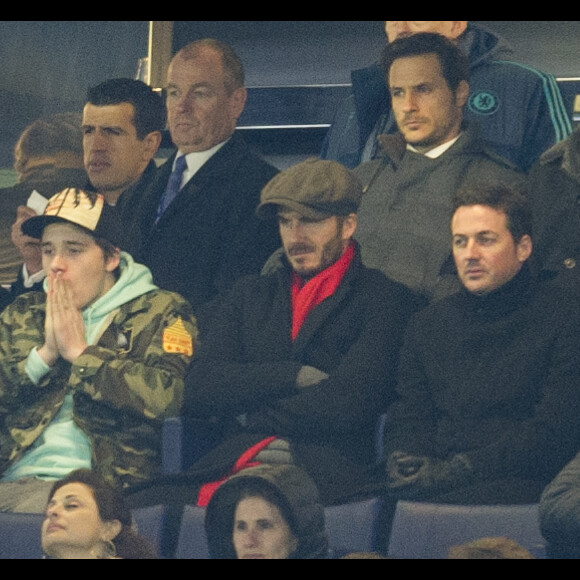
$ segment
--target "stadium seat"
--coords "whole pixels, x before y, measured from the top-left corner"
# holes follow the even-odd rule
[[[162,434],[162,469],[164,474],[172,474],[179,473],[182,469],[183,462],[182,453],[182,420],[178,417],[172,417],[164,420]]]
[[[221,432],[219,426],[206,421],[185,417],[173,417],[164,420],[162,435],[162,468],[164,474],[175,474],[189,467],[214,447],[220,439]]]
[[[44,514],[10,513],[0,513],[0,559],[42,559],[41,538],[41,526],[44,519]],[[160,551],[164,520],[164,509],[162,505],[134,510],[133,514],[138,531],[151,542],[156,549]]]
[[[377,538],[381,503],[381,499],[376,498],[365,501],[325,508],[325,524],[329,540],[329,558],[337,559],[354,552],[376,552],[378,548]]]
[[[41,538],[41,527],[44,516],[43,514],[0,513],[0,559],[42,559]]]
[[[159,505],[133,509],[132,514],[138,533],[148,540],[159,555],[163,556],[163,537],[165,522],[165,506]]]
[[[541,534],[539,524],[538,505],[463,506],[401,501],[397,504],[389,541],[388,556],[393,559],[447,559],[449,548],[487,537],[507,537],[517,542],[537,558],[545,558],[545,542]]]
[[[326,528],[329,538],[329,557],[335,559],[354,552],[374,552],[377,548],[377,533],[380,504],[380,499],[372,499],[367,501],[330,507],[325,508],[325,516]],[[195,506],[186,506],[183,513],[180,531],[175,554],[175,559],[208,559],[209,555],[204,526],[205,509]]]
[[[175,559],[209,559],[209,555],[204,525],[205,513],[205,509],[197,506],[189,505],[184,508],[182,516],[180,529],[175,554]]]

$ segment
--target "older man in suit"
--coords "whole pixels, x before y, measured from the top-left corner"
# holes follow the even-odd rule
[[[141,218],[144,243],[140,259],[150,267],[158,285],[184,295],[196,309],[212,300],[219,292],[226,289],[242,274],[259,272],[267,258],[281,244],[274,224],[259,221],[254,213],[263,187],[279,171],[252,152],[235,130],[246,103],[243,64],[230,46],[212,39],[204,39],[186,46],[175,55],[168,70],[167,105],[169,130],[177,152],[160,168],[158,176],[150,188]]]

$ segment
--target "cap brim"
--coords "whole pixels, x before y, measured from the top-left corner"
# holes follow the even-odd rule
[[[259,205],[256,211],[257,216],[263,219],[267,219],[276,218],[280,209],[285,209],[296,212],[306,217],[313,219],[325,219],[333,215],[332,213],[324,212],[317,209],[311,206],[287,199],[272,199]]]
[[[22,223],[21,228],[23,234],[32,238],[40,240],[44,230],[47,226],[56,223],[72,223],[57,216],[36,216],[28,219]]]

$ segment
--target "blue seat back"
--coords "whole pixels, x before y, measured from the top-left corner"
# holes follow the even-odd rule
[[[370,500],[325,508],[325,524],[329,542],[330,558],[337,559],[354,552],[376,552],[378,548],[378,530],[381,499],[375,498]]]
[[[44,514],[10,513],[0,513],[0,559],[42,559],[41,536],[41,528],[44,518]],[[139,532],[150,541],[154,548],[160,553],[164,521],[164,506],[154,506],[145,508],[140,508],[133,511],[133,516]]]
[[[163,536],[166,520],[166,510],[165,506],[159,505],[133,509],[132,513],[136,528],[138,533],[147,539],[160,557],[163,557]]]
[[[205,509],[197,506],[189,505],[184,508],[182,516],[181,523],[175,554],[175,559],[209,559],[209,553],[204,524],[205,516]]]
[[[449,548],[487,537],[506,537],[515,541],[528,550],[537,558],[545,558],[545,542],[540,531],[538,505],[469,506],[451,505],[399,501],[397,505],[389,540],[388,557],[396,559],[447,559]]]
[[[164,420],[162,438],[162,468],[164,474],[174,474],[188,468],[201,458],[220,442],[222,434],[220,425],[201,420],[185,417],[172,417]]]
[[[45,516],[41,514],[0,513],[0,559],[42,559],[41,536],[41,526]]]
[[[178,473],[182,470],[183,462],[182,452],[183,440],[183,431],[182,422],[179,417],[172,417],[164,420],[162,434],[162,470],[164,474],[174,474]]]
[[[355,552],[377,552],[377,543],[378,521],[381,504],[380,499],[372,499],[367,501],[330,507],[325,508],[325,520],[329,541],[329,557],[334,558],[339,558],[347,554]],[[204,525],[205,509],[192,505],[184,507],[180,531],[175,554],[176,559],[209,559],[209,554]]]

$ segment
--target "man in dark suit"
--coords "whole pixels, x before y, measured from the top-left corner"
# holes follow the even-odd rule
[[[250,150],[235,129],[246,103],[243,64],[230,47],[222,42],[208,39],[195,42],[183,48],[173,57],[168,70],[167,95],[168,124],[171,137],[177,151],[160,169],[148,192],[141,219],[143,242],[140,258],[152,271],[157,285],[184,295],[196,310],[209,302],[220,292],[229,288],[239,275],[259,272],[270,254],[281,245],[275,224],[259,221],[254,213],[262,189],[279,171]]]

